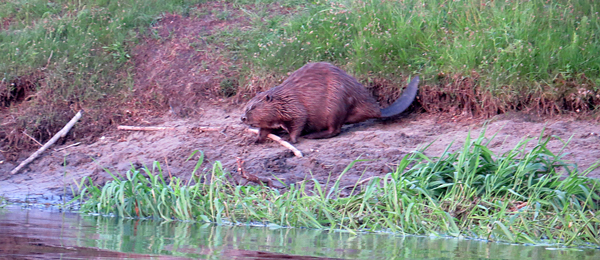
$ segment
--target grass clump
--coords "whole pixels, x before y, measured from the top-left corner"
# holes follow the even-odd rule
[[[399,72],[422,72],[432,75],[441,72],[457,72],[468,73],[474,70],[484,73],[499,84],[510,84],[524,80],[537,81],[544,80],[549,81],[559,74],[574,76],[578,73],[584,73],[595,80],[599,86],[600,59],[595,55],[600,49],[600,39],[598,35],[600,20],[593,3],[589,1],[554,1],[550,3],[541,0],[523,1],[449,1],[433,0],[421,1],[411,0],[398,2],[380,1],[333,1],[320,1],[308,6],[303,14],[291,19],[287,25],[279,28],[269,28],[270,33],[261,38],[256,38],[252,49],[255,63],[274,69],[296,68],[310,61],[326,60],[345,65],[354,72],[360,74],[381,73],[387,76]]]
[[[596,53],[600,52],[600,16],[594,1],[482,1],[478,0],[452,1],[439,0],[369,1],[324,0],[307,5],[304,12],[289,19],[285,25],[262,29],[262,37],[253,37],[246,48],[249,58],[258,70],[286,72],[294,70],[311,61],[331,61],[363,79],[383,78],[400,83],[402,74],[422,74],[426,84],[433,85],[426,95],[435,95],[440,92],[438,99],[431,101],[441,105],[425,109],[447,111],[448,100],[460,100],[463,94],[466,100],[479,100],[474,110],[484,110],[492,102],[495,111],[486,112],[490,114],[526,106],[550,112],[593,110],[600,104],[600,59]],[[450,86],[466,84],[461,76],[473,78],[464,94]]]
[[[90,183],[83,188],[79,199],[83,199],[82,210],[129,217],[147,217],[218,222],[249,223],[261,223],[274,227],[305,227],[346,231],[353,233],[364,231],[384,231],[405,234],[421,234],[477,238],[516,243],[550,243],[599,246],[600,219],[597,214],[600,197],[600,182],[584,176],[597,165],[582,173],[573,165],[565,164],[560,157],[546,149],[547,140],[533,144],[533,139],[525,139],[513,149],[501,155],[496,155],[486,148],[487,143],[482,133],[476,140],[467,139],[463,148],[455,153],[446,151],[439,157],[427,157],[421,151],[408,155],[401,161],[396,171],[374,179],[347,197],[339,182],[356,161],[351,164],[340,174],[334,183],[322,183],[314,179],[290,185],[285,192],[262,186],[241,186],[230,183],[220,163],[216,162],[203,181],[194,176],[202,163],[202,155],[187,184],[175,177],[167,179],[156,162],[152,168],[132,169],[125,174],[125,179],[116,178],[101,188]],[[568,171],[566,177],[561,174],[563,170]],[[527,145],[535,147],[526,150]]]

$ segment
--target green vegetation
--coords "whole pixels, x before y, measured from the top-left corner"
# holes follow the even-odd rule
[[[47,140],[52,132],[61,127],[72,117],[69,106],[88,109],[90,122],[99,121],[101,117],[112,114],[111,107],[123,101],[130,95],[128,87],[133,85],[132,76],[134,65],[130,60],[130,51],[146,28],[158,21],[164,12],[176,12],[185,13],[191,6],[203,1],[169,0],[142,1],[138,0],[114,1],[78,1],[60,0],[51,2],[38,0],[28,1],[12,0],[0,2],[0,27],[6,22],[8,25],[0,30],[0,105],[8,106],[25,97],[17,97],[21,93],[28,93],[32,99],[27,111],[14,111],[19,118],[18,127],[29,129],[38,140]],[[32,95],[36,90],[38,95]]]
[[[137,30],[142,29],[158,21],[164,12],[185,12],[192,5],[203,1],[162,0],[148,1],[131,0],[121,1],[76,1],[60,0],[51,2],[34,0],[32,1],[3,1],[0,5],[0,20],[10,21],[10,27],[0,32],[0,58],[3,62],[0,71],[6,79],[10,79],[29,73],[33,70],[44,68],[62,74],[68,72],[76,75],[71,78],[60,78],[61,75],[53,75],[56,79],[70,80],[70,84],[55,86],[58,90],[63,85],[65,98],[79,85],[84,83],[91,87],[99,88],[112,82],[110,78],[115,76],[111,70],[118,69],[128,60],[129,45],[136,42],[138,35]],[[90,74],[97,75],[92,80]]]
[[[596,55],[600,50],[600,17],[597,5],[591,1],[478,1],[415,0],[399,1],[318,1],[313,5],[309,5],[306,12],[291,19],[287,26],[269,28],[272,32],[256,40],[253,50],[257,58],[252,62],[286,72],[291,68],[297,68],[309,61],[328,60],[344,66],[359,75],[374,74],[392,76],[398,72],[421,73],[430,76],[440,73],[453,74],[457,73],[470,74],[473,70],[483,75],[491,87],[527,82],[551,82],[556,76],[574,77],[582,73],[594,80],[596,85],[600,85],[600,58]]]
[[[451,111],[448,106],[467,107],[473,101],[473,114],[493,115],[510,109],[528,107],[548,113],[559,113],[563,111],[587,111],[596,109],[600,104],[600,58],[596,54],[600,52],[600,23],[599,6],[593,1],[548,1],[542,0],[520,1],[485,1],[481,0],[453,1],[442,0],[364,1],[324,0],[307,6],[306,11],[293,17],[287,23],[275,22],[273,26],[262,29],[260,36],[253,37],[246,50],[255,70],[284,73],[296,69],[310,61],[331,61],[366,81],[377,77],[399,83],[403,74],[422,74],[426,84],[432,85],[428,96],[423,97],[426,109],[432,111]],[[455,78],[456,74],[472,78],[471,82]]]
[[[0,106],[12,108],[11,112],[18,120],[14,128],[25,129],[38,140],[45,141],[72,116],[72,110],[83,108],[88,111],[87,122],[115,122],[126,116],[114,108],[129,102],[138,105],[143,101],[133,100],[135,65],[132,59],[132,48],[145,37],[159,37],[149,28],[161,21],[166,13],[176,13],[194,20],[210,14],[223,21],[231,21],[242,15],[252,25],[241,28],[227,26],[210,35],[203,35],[190,44],[198,47],[196,51],[205,51],[205,44],[221,44],[227,47],[229,58],[237,63],[229,69],[238,71],[215,87],[222,96],[244,95],[248,80],[286,74],[311,61],[330,61],[340,66],[370,85],[384,80],[383,87],[393,90],[409,75],[420,74],[424,80],[421,102],[427,111],[451,111],[470,110],[471,114],[492,115],[513,109],[529,109],[552,114],[567,111],[581,112],[595,110],[600,103],[600,46],[600,9],[593,1],[579,0],[484,1],[480,0],[449,1],[443,0],[361,1],[235,0],[220,2],[225,8],[198,7],[204,0],[48,1],[9,0],[0,4]],[[87,128],[86,133],[103,131],[103,127],[99,125]],[[12,104],[27,101],[29,105],[17,107]],[[0,131],[0,139],[11,131]]]
[[[346,168],[333,183],[323,183],[313,179],[289,186],[285,192],[263,186],[237,186],[228,181],[228,174],[218,161],[214,163],[211,171],[198,177],[196,173],[203,162],[202,154],[188,182],[176,177],[168,178],[164,176],[157,161],[151,168],[133,169],[126,172],[124,178],[115,177],[101,188],[90,182],[81,186],[82,211],[130,217],[146,217],[217,222],[259,222],[274,227],[285,226],[340,230],[354,233],[360,231],[386,231],[407,234],[425,234],[472,237],[517,243],[556,243],[568,245],[599,245],[600,219],[598,215],[600,192],[600,180],[585,177],[597,164],[582,173],[573,165],[564,164],[560,155],[554,154],[545,147],[549,139],[539,142],[530,150],[525,146],[534,143],[533,139],[524,140],[510,151],[498,156],[486,148],[487,143],[482,133],[476,140],[467,139],[462,150],[453,153],[446,151],[438,158],[427,157],[420,151],[406,156],[395,171],[373,179],[350,196],[344,196],[340,181],[357,160]],[[568,176],[562,179],[562,171],[567,171]]]

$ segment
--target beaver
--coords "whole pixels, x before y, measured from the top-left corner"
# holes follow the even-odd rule
[[[306,134],[302,137],[309,139],[329,138],[339,134],[343,125],[361,122],[373,118],[390,117],[399,114],[409,107],[415,98],[418,90],[419,76],[414,77],[400,98],[387,108],[381,109],[376,101],[361,83],[341,69],[329,63],[323,62],[307,64],[291,74],[282,84],[263,92],[259,93],[246,104],[244,114],[241,118],[242,123],[259,128],[257,143],[263,142],[272,130],[282,128],[289,133],[291,143],[296,143],[300,134]]]

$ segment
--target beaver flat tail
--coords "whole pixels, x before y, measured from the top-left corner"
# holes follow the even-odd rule
[[[414,100],[417,94],[419,81],[419,76],[415,76],[411,81],[400,97],[391,105],[387,108],[381,109],[381,117],[389,117],[397,115],[401,113],[409,107]]]

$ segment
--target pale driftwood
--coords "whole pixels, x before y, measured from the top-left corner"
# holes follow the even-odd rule
[[[47,61],[47,63],[46,67],[48,67],[48,65],[49,65],[53,54],[53,50],[52,50]]]
[[[277,142],[283,146],[293,151],[294,155],[297,157],[303,157],[303,154],[296,148],[290,144],[290,143],[283,140],[279,137],[273,134],[269,134],[267,137]],[[247,131],[258,134],[260,130],[256,129],[248,128]]]
[[[196,126],[198,127],[192,127],[193,130],[208,131],[218,131],[222,132],[226,130],[227,127],[224,128],[226,129],[221,130],[220,128],[208,127]]]
[[[123,130],[142,131],[151,131],[170,130],[174,130],[177,128],[173,127],[166,127],[144,126],[127,126],[119,125],[116,129]]]
[[[62,129],[58,132],[44,145],[34,153],[25,160],[19,164],[16,168],[11,171],[11,175],[16,173],[22,168],[38,157],[39,155],[56,142],[60,137],[64,137],[78,120],[81,118],[83,112],[81,109]]]

